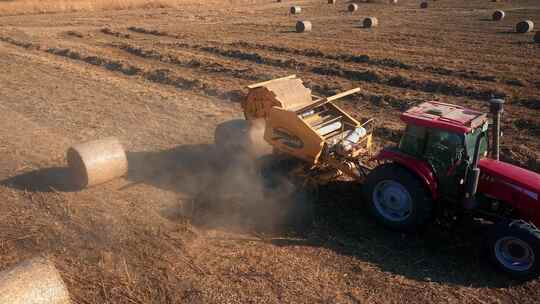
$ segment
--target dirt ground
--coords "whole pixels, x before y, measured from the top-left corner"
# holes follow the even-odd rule
[[[266,211],[251,213],[230,206],[232,199],[218,199],[220,214],[204,214],[205,220],[192,222],[181,216],[183,210],[223,180],[235,180],[234,171],[219,169],[214,163],[225,157],[213,145],[214,129],[219,123],[242,116],[239,102],[248,84],[296,73],[319,95],[327,95],[358,86],[362,93],[338,103],[359,118],[376,117],[378,146],[396,143],[402,129],[398,113],[423,100],[438,100],[485,110],[490,96],[504,96],[507,101],[502,141],[504,158],[540,173],[540,45],[533,43],[533,33],[515,34],[512,27],[525,18],[540,23],[540,3],[536,0],[491,1],[485,0],[430,0],[428,9],[420,9],[418,1],[402,0],[396,5],[361,2],[359,12],[347,13],[345,0],[332,7],[326,0],[287,1],[255,0],[186,4],[184,8],[5,16],[0,18],[0,270],[37,255],[48,255],[60,269],[75,303],[540,303],[540,280],[518,284],[492,270],[479,251],[476,227],[445,228],[436,224],[420,235],[397,235],[376,225],[362,206],[358,185],[342,182],[323,187],[314,205],[315,221],[309,229],[278,228]],[[65,152],[71,144],[112,136],[119,137],[127,149],[130,166],[128,176],[84,191],[66,188]],[[312,20],[314,31],[300,34],[293,32],[296,20]],[[361,20],[367,16],[378,16],[380,25],[372,29],[361,28]],[[244,194],[251,191],[239,182],[219,186]],[[494,9],[505,9],[507,16],[502,22],[489,21]],[[298,17],[287,13],[292,3],[304,7]]]

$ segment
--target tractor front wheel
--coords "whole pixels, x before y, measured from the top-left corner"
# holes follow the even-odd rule
[[[379,166],[368,175],[364,188],[365,198],[368,203],[372,213],[376,220],[385,226],[400,231],[414,231],[424,224],[432,215],[432,199],[426,188],[418,178],[412,173],[398,164],[389,163]]]
[[[532,225],[520,220],[511,221],[507,221],[496,224],[491,228],[487,236],[486,241],[487,248],[490,260],[499,270],[506,273],[516,280],[526,280],[538,277],[540,273],[540,231]]]

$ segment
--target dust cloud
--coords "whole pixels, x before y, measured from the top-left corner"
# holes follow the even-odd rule
[[[277,158],[272,153],[272,148],[263,139],[264,123],[257,122],[250,129],[244,120],[234,120],[221,124],[216,130],[215,145],[182,145],[170,150],[158,152],[142,152],[128,153],[129,170],[128,178],[137,183],[144,183],[175,192],[184,199],[179,200],[178,212],[181,217],[190,219],[194,225],[209,228],[222,228],[263,233],[303,231],[311,225],[312,213],[309,195],[287,174],[291,169],[300,164],[297,160],[288,158]]]

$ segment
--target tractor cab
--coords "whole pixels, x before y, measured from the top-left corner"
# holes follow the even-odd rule
[[[488,119],[485,113],[466,109],[460,106],[430,101],[421,104],[410,109],[402,114],[401,118],[407,125],[398,147],[398,151],[426,164],[432,170],[437,186],[437,192],[443,197],[460,200],[464,193],[463,189],[468,170],[477,152],[481,156],[487,156],[487,137]]]

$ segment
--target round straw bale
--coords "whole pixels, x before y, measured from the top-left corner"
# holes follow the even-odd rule
[[[328,4],[336,4],[336,0],[328,0]]]
[[[299,14],[302,10],[303,9],[299,6],[292,6],[290,9],[290,13],[293,14]]]
[[[375,27],[378,25],[378,19],[375,17],[368,17],[363,20],[363,24],[364,28],[368,28]]]
[[[428,8],[428,2],[424,1],[425,2],[421,2],[420,7],[421,8],[426,9],[424,8]]]
[[[70,304],[70,299],[68,291],[58,271],[50,261],[44,258],[35,258],[23,262],[10,269],[0,272],[0,303],[19,304]]]
[[[355,3],[351,3],[350,5],[349,3],[348,10],[350,12],[354,12],[358,10],[358,5]]]
[[[312,25],[310,21],[298,21],[296,24],[296,32],[300,33],[303,32],[307,32],[311,31],[312,27]]]
[[[516,32],[519,33],[526,33],[532,31],[534,27],[534,23],[532,21],[528,20],[524,20],[516,24]]]
[[[536,43],[540,43],[540,31],[536,32],[535,37],[534,35],[534,40]]]
[[[492,18],[495,21],[499,21],[503,19],[504,19],[505,15],[505,12],[501,10],[497,10],[493,13]]]
[[[390,4],[397,4],[398,2],[398,0],[389,0]]]
[[[72,179],[76,186],[83,188],[92,186],[103,183],[126,174],[128,169],[127,162],[127,158],[124,149],[118,140],[114,138],[108,138],[106,139],[93,141],[72,146],[67,153],[67,161],[72,173]]]

